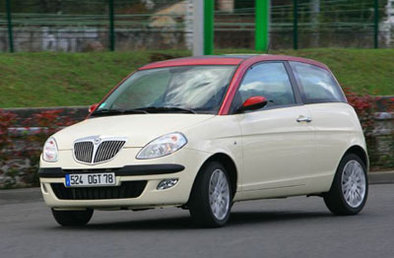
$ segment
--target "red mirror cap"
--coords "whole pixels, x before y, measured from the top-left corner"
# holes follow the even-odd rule
[[[267,102],[267,99],[265,97],[261,96],[254,96],[249,98],[243,103],[242,107],[247,107],[262,103]]]
[[[96,104],[93,104],[89,107],[88,112],[91,113],[96,110],[97,106],[98,108],[99,103],[94,103]]]

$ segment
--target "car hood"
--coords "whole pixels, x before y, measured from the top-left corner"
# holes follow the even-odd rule
[[[135,114],[131,115],[124,115],[100,117],[87,119],[74,125],[68,127],[54,134],[59,150],[73,149],[73,141],[81,138],[94,136],[109,137],[126,137],[127,141],[124,147],[142,147],[154,139],[165,134],[173,132],[182,132],[183,130],[202,122],[215,116],[214,115],[206,114]]]

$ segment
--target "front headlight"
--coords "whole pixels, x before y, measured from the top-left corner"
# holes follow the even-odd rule
[[[157,138],[149,143],[137,154],[136,159],[149,159],[162,157],[170,154],[175,152],[183,147],[187,143],[187,139],[183,134],[179,133],[171,133]]]
[[[52,137],[50,137],[45,143],[43,149],[43,160],[47,161],[48,162],[56,162],[58,158],[58,150],[56,140]]]

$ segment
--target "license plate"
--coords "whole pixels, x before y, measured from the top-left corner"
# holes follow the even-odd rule
[[[65,179],[65,183],[66,187],[86,187],[92,186],[90,187],[97,186],[112,186],[116,185],[116,182],[115,173],[90,173],[88,174],[66,174]]]

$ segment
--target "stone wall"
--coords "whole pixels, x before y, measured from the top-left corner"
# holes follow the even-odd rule
[[[100,51],[108,49],[109,35],[107,28],[91,27],[23,27],[19,28],[14,28],[14,45],[15,51],[20,52],[54,51],[73,52]],[[185,49],[184,36],[184,32],[175,30],[170,28],[160,28],[156,29],[117,29],[115,33],[116,43],[116,50],[122,50],[151,49]],[[8,51],[8,36],[7,31],[0,28],[0,51],[4,52]]]
[[[108,49],[109,36],[107,28],[95,27],[23,27],[19,28],[14,28],[14,45],[15,51],[20,52],[54,51],[73,52],[99,51]],[[191,49],[193,37],[189,21],[184,29],[179,29],[170,26],[158,27],[148,27],[144,29],[134,29],[122,28],[116,29],[115,35],[116,41],[116,50],[124,51],[129,50],[154,49]],[[299,48],[324,47],[350,47],[369,48],[373,46],[373,34],[369,28],[349,31],[332,31],[319,33],[299,30]],[[231,29],[216,29],[214,40],[215,48],[233,48],[254,49],[254,28],[250,27],[245,28],[241,27],[236,27]],[[287,31],[278,31],[273,28],[270,32],[270,49],[290,49],[293,45],[293,36],[291,28]],[[0,52],[4,52],[8,51],[8,36],[7,32],[4,28],[0,28]],[[394,41],[387,41],[385,32],[380,32],[380,47],[390,47],[394,46]]]

